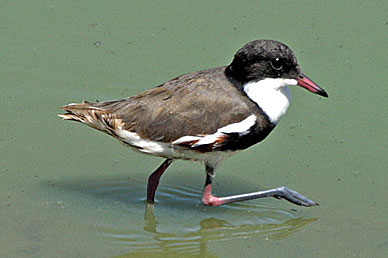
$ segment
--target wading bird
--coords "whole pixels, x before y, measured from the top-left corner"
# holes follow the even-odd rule
[[[202,201],[206,205],[215,206],[240,201],[266,197],[283,198],[295,204],[305,206],[315,206],[317,203],[286,187],[282,187],[250,193],[223,197],[217,197],[212,194],[212,183],[216,169],[224,159],[237,153],[265,139],[274,128],[289,107],[290,99],[289,86],[299,86],[323,97],[328,97],[327,93],[302,73],[293,52],[283,43],[271,40],[256,40],[246,44],[235,55],[230,65],[200,71],[179,76],[154,88],[134,96],[118,100],[93,103],[85,102],[78,104],[71,104],[61,107],[67,112],[59,116],[66,120],[78,121],[112,136],[124,144],[140,152],[167,159],[149,176],[147,188],[147,202],[153,203],[160,178],[172,161],[178,159],[199,161],[205,163],[206,173],[206,181]]]

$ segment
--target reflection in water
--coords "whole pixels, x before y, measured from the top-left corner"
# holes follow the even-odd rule
[[[290,219],[282,223],[272,224],[245,224],[236,226],[223,219],[213,218],[204,219],[200,221],[198,230],[194,232],[190,232],[182,235],[168,233],[158,232],[158,222],[155,217],[153,205],[146,204],[144,230],[153,234],[153,238],[157,242],[143,245],[138,252],[143,253],[149,251],[156,251],[162,253],[177,254],[182,253],[186,253],[198,255],[209,255],[206,248],[208,242],[215,241],[232,241],[236,239],[248,238],[254,236],[266,235],[272,239],[279,239],[284,238],[293,233],[299,230],[305,225],[317,219],[310,219],[296,218]]]
[[[144,214],[145,194],[144,184],[137,182],[129,182],[125,180],[110,180],[105,178],[101,180],[79,182],[56,183],[61,187],[72,191],[76,190],[92,196],[91,200],[103,201],[102,205],[108,209],[111,216],[95,222],[97,231],[107,238],[110,244],[115,243],[121,246],[125,245],[128,252],[124,257],[140,257],[146,255],[176,257],[184,255],[191,255],[205,257],[217,257],[206,249],[210,242],[232,242],[237,240],[263,236],[267,239],[282,239],[298,231],[305,225],[316,220],[296,217],[294,212],[266,205],[259,201],[253,201],[238,203],[217,207],[207,207],[200,204],[202,188],[200,184],[196,187],[179,183],[168,185],[161,185],[158,191],[156,206],[147,204]]]
[[[290,219],[282,223],[256,224],[245,224],[236,226],[223,219],[213,218],[207,218],[200,221],[198,230],[194,232],[190,232],[182,235],[160,232],[158,232],[158,222],[155,217],[152,205],[146,205],[144,230],[153,234],[153,239],[157,241],[155,243],[142,245],[139,251],[145,252],[157,250],[162,253],[188,253],[198,255],[208,255],[206,248],[208,242],[215,241],[232,241],[237,239],[248,238],[254,236],[266,235],[272,239],[279,239],[284,238],[293,233],[299,230],[305,225],[317,219],[310,219],[296,218]]]

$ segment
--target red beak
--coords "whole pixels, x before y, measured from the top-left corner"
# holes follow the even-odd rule
[[[302,87],[308,90],[313,93],[317,94],[324,97],[328,97],[328,94],[321,88],[315,83],[306,76],[303,74],[301,74],[297,80],[297,84]]]

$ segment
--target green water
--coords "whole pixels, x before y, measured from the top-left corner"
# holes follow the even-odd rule
[[[211,1],[47,1],[0,1],[0,14],[0,257],[177,257],[190,256],[211,257],[386,257],[388,250],[388,177],[387,173],[388,125],[387,112],[388,4],[383,1]],[[304,72],[329,93],[329,99],[323,99],[302,89],[292,89],[293,101],[290,110],[267,140],[226,161],[220,168],[214,183],[214,190],[217,195],[235,194],[285,185],[320,203],[317,208],[301,208],[284,201],[265,199],[212,208],[200,205],[201,193],[205,178],[204,169],[201,164],[179,161],[174,163],[162,179],[154,211],[145,209],[145,189],[148,176],[163,160],[138,154],[117,143],[114,139],[79,124],[63,121],[56,117],[59,106],[72,102],[117,99],[133,95],[183,73],[228,64],[236,51],[248,41],[261,38],[276,39],[288,44],[294,51]]]

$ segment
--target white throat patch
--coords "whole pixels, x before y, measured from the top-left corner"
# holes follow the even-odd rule
[[[244,91],[250,99],[256,103],[265,113],[269,118],[272,123],[277,124],[280,119],[285,113],[289,106],[291,98],[291,94],[287,86],[292,86],[297,85],[297,81],[294,79],[272,78],[268,78],[257,82],[252,82],[246,83],[243,87]]]

